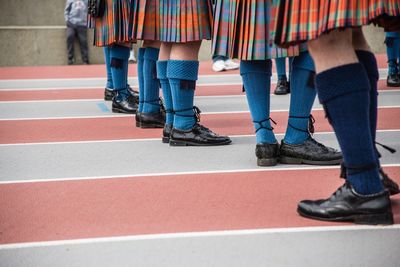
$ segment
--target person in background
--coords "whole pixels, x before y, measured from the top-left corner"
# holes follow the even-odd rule
[[[286,58],[276,58],[275,61],[278,79],[276,89],[275,87],[274,94],[277,95],[284,95],[290,93],[290,83],[292,67],[293,57],[289,57],[289,79],[287,78],[286,73]]]
[[[88,4],[87,0],[67,0],[65,7],[64,16],[67,27],[67,39],[68,61],[68,65],[72,65],[75,61],[74,54],[74,46],[75,36],[77,36],[80,44],[81,54],[82,60],[84,64],[89,64],[88,52],[87,37],[87,12]]]
[[[233,70],[238,69],[240,65],[236,62],[232,60],[225,56],[221,55],[213,55],[212,59],[213,61],[212,69],[216,72],[218,72],[228,70]]]
[[[387,53],[388,63],[388,69],[387,86],[394,87],[400,87],[400,71],[399,67],[400,59],[400,32],[386,32],[386,36],[385,41]]]

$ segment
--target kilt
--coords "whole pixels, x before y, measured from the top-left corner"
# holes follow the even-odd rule
[[[372,23],[376,24],[385,28],[385,30],[396,30],[400,25],[400,0],[275,0],[274,3],[278,9],[278,14],[275,26],[274,40],[276,44],[285,46],[304,42],[318,38],[319,36],[332,30],[351,27],[358,27]]]
[[[212,13],[212,5],[211,0],[132,0],[132,9],[130,23],[132,27],[131,32],[131,38],[139,40],[149,40],[176,43],[183,43],[195,41],[200,41],[204,39],[211,39]]]
[[[105,0],[106,2],[105,9],[103,17],[99,18],[93,18],[89,16],[89,27],[94,27],[94,46],[107,46],[119,43],[126,43],[130,41],[129,26],[129,17],[131,6],[131,0]]]
[[[215,5],[214,14],[214,21],[212,51],[213,55],[220,55],[232,58],[237,58],[241,60],[263,60],[281,57],[294,56],[299,54],[299,47],[292,47],[288,49],[282,49],[270,43],[271,35],[270,31],[274,16],[273,17],[274,10],[271,8],[270,1],[248,0],[217,0]]]

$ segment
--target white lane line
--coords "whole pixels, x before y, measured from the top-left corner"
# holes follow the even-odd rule
[[[70,245],[78,245],[93,244],[108,243],[149,240],[172,239],[184,238],[223,237],[230,236],[253,235],[275,234],[288,233],[314,233],[340,231],[372,231],[396,229],[400,229],[400,225],[398,224],[388,226],[381,226],[355,225],[333,226],[302,227],[282,228],[250,229],[242,230],[209,231],[197,232],[168,233],[164,234],[131,235],[127,236],[121,236],[101,237],[78,239],[61,240],[51,241],[35,242],[13,243],[0,245],[0,250],[6,250],[28,248],[33,248]]]
[[[149,177],[170,176],[193,175],[215,174],[228,173],[235,173],[258,172],[264,172],[287,171],[319,170],[334,169],[340,170],[340,166],[317,166],[309,166],[295,167],[291,166],[283,167],[262,167],[250,169],[223,170],[194,171],[178,172],[153,173],[137,174],[130,174],[107,176],[101,176],[79,177],[51,178],[53,179],[29,179],[25,180],[5,181],[0,181],[0,185],[9,184],[36,183],[60,182],[69,181],[81,181],[92,180],[115,179],[121,179]],[[382,167],[400,167],[400,163],[396,163],[394,164],[381,164]]]
[[[11,118],[0,118],[0,121],[7,121],[36,120],[50,120],[73,119],[88,119],[105,118],[124,117],[135,116],[135,114],[119,114],[111,113],[107,115],[78,116],[74,116],[52,117],[33,117]],[[201,115],[213,115],[234,114],[240,114],[249,113],[248,109],[242,111],[227,111],[205,112],[201,112]],[[379,109],[387,109],[400,108],[400,105],[392,105],[388,106],[379,106]],[[276,109],[269,111],[272,113],[283,112],[287,112],[290,110],[288,109]],[[315,108],[311,111],[323,111],[323,108]]]
[[[54,145],[77,144],[83,144],[114,143],[143,142],[150,142],[157,141],[157,142],[161,140],[161,135],[157,138],[151,138],[129,139],[120,139],[100,140],[96,140],[76,141],[72,141],[50,142],[36,142],[28,143],[30,142],[22,143],[16,143],[0,144],[0,147],[26,146],[47,145]],[[230,135],[228,136],[235,139],[240,138],[255,137],[255,134],[250,134],[246,135]],[[400,132],[400,129],[386,129],[384,130],[377,130],[378,134],[379,133]],[[317,136],[320,135],[332,135],[335,133],[332,131],[328,131],[324,132],[317,132],[313,134]],[[274,134],[278,137],[283,137],[285,133],[280,133],[278,134]]]

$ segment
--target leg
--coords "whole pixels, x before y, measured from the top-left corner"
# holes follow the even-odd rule
[[[275,61],[276,65],[277,73],[278,78],[277,85],[274,91],[274,94],[279,95],[284,95],[289,93],[290,92],[289,87],[289,85],[286,74],[286,58],[276,58]]]
[[[114,87],[113,82],[111,68],[110,64],[111,60],[110,52],[111,48],[109,46],[105,46],[104,48],[103,46],[103,50],[105,61],[106,70],[107,76],[107,82],[104,95],[104,100],[109,101],[107,100],[112,100],[113,96],[114,98],[114,93],[113,91]]]
[[[74,47],[75,35],[75,31],[73,27],[69,27],[68,25],[67,30],[67,41],[68,59],[68,63],[69,65],[73,64],[74,60]]]
[[[84,64],[89,64],[88,50],[87,39],[87,28],[85,27],[77,27],[77,33],[80,45],[81,54],[82,60]]]
[[[400,86],[400,82],[398,60],[399,55],[400,57],[400,51],[399,53],[400,48],[397,46],[400,46],[400,35],[395,32],[387,32],[386,35],[385,41],[388,61],[388,69],[387,86],[395,87]]]

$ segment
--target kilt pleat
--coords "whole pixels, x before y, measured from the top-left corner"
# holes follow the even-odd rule
[[[315,39],[321,35],[335,29],[351,27],[358,27],[374,23],[386,28],[390,25],[386,23],[390,18],[391,28],[394,22],[400,28],[400,0],[275,0],[274,5],[278,10],[277,18],[273,32],[274,40],[276,44],[283,45],[295,44]]]
[[[211,39],[212,11],[212,7],[211,0],[135,0],[133,5],[130,23],[131,27],[131,38],[141,40],[151,40],[164,42],[183,43],[194,41],[199,41],[205,39]]]
[[[214,23],[213,34],[212,53],[215,55],[220,55],[243,60],[263,60],[280,57],[294,56],[299,54],[299,47],[295,46],[288,49],[283,49],[271,44],[271,29],[274,29],[271,25],[275,19],[274,15],[276,11],[270,4],[270,1],[247,0],[217,0],[214,9]]]
[[[107,46],[112,45],[118,43],[126,43],[130,41],[129,27],[129,23],[131,6],[131,0],[106,0],[106,4],[104,13],[103,17],[99,18],[89,18],[90,26],[94,27],[94,45],[99,46]]]

